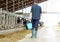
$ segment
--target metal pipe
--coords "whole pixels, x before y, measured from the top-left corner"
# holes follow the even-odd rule
[[[23,13],[23,0],[22,2],[22,15]]]
[[[26,12],[26,3],[25,4],[25,14]],[[26,2],[26,0],[24,1]]]
[[[6,0],[6,11],[8,11],[8,0]]]
[[[13,13],[15,10],[15,6],[14,8],[15,3],[14,0],[13,1]]]
[[[19,4],[20,4],[20,0],[18,0],[18,10],[20,9],[20,5]]]

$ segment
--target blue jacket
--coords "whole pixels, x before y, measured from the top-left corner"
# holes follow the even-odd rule
[[[33,5],[32,5],[31,9],[32,15],[32,19],[40,19],[40,14],[42,13],[41,8],[39,5],[35,4]]]

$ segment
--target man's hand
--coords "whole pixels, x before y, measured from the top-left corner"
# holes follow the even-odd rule
[[[28,18],[27,20],[29,21],[31,19]]]

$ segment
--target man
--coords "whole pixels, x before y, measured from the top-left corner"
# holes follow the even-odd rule
[[[33,20],[31,22],[32,22],[32,37],[31,38],[36,38],[37,37],[37,31],[38,31],[38,23],[39,23],[39,19],[40,19],[41,13],[43,13],[41,12],[41,7],[39,5],[37,5],[37,0],[33,0],[34,1],[34,4],[32,5],[32,7],[31,7],[31,13],[29,17],[29,20],[30,20],[30,18]],[[32,17],[32,18],[31,18]]]

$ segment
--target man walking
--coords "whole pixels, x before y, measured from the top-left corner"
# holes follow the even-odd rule
[[[32,37],[30,38],[36,38],[37,37],[38,25],[40,18],[42,11],[41,12],[41,8],[38,4],[37,6],[37,0],[33,0],[34,2],[34,3],[31,8],[31,13],[29,17],[29,18],[32,17],[32,22],[31,20],[32,24]]]

